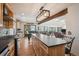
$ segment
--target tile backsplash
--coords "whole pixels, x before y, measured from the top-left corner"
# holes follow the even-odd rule
[[[0,29],[0,37],[9,35],[13,35],[13,29],[9,29],[3,28],[4,29]]]
[[[2,36],[6,36],[8,33],[8,29],[1,29],[0,32],[0,38]]]

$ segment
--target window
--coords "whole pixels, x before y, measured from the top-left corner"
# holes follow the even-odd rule
[[[30,31],[36,31],[36,29],[35,25],[31,25],[30,27]]]

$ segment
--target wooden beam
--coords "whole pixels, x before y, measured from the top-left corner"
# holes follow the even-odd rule
[[[38,24],[40,24],[53,19],[64,15],[68,13],[67,9],[68,10],[67,8],[57,13],[56,14],[49,17],[39,22]]]

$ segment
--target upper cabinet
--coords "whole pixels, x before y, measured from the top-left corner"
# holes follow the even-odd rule
[[[13,28],[13,15],[14,17],[12,5],[8,3],[4,4],[5,3],[0,3],[0,27],[9,28]]]
[[[13,18],[14,14],[13,13],[13,9],[11,4],[3,4],[3,19],[4,27],[7,28],[13,28]]]
[[[3,27],[3,5],[4,4],[0,3],[0,27]]]
[[[11,4],[3,4],[3,12],[4,16],[7,15],[5,16],[13,17],[13,9]]]

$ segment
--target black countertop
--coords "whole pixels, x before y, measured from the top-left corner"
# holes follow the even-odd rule
[[[6,47],[7,49],[7,47],[10,41],[11,42],[13,39],[14,41],[14,36],[3,36],[5,37],[0,37],[0,54]]]
[[[32,35],[36,37],[43,42],[46,46],[51,47],[63,44],[64,44],[68,43],[66,41],[59,38],[52,37],[42,34],[39,35],[41,36],[38,36],[35,34]]]

